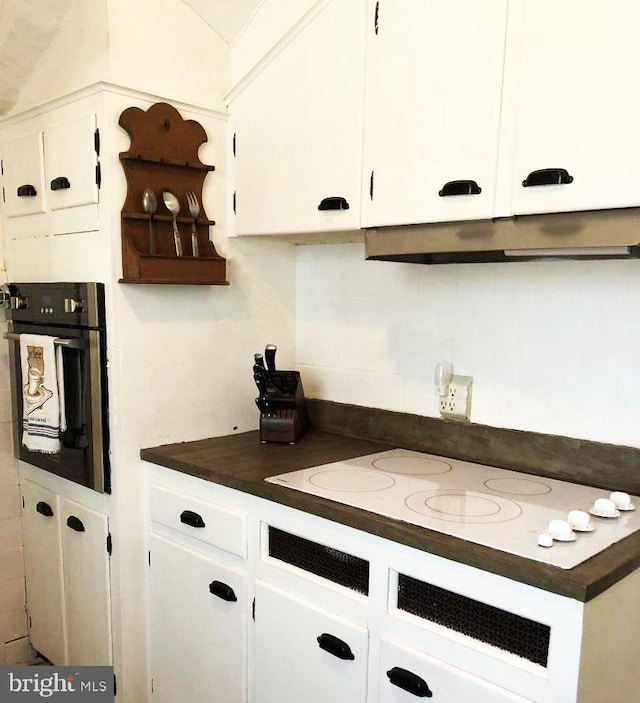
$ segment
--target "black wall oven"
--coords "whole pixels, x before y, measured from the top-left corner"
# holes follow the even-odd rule
[[[10,342],[11,388],[15,449],[19,459],[99,492],[110,492],[106,355],[104,286],[98,283],[10,283],[9,287],[10,301],[7,338]],[[64,395],[64,425],[59,433],[60,450],[53,453],[29,450],[22,442],[25,395],[28,391],[23,374],[20,339],[25,334],[41,335],[52,338],[54,349],[60,349]]]

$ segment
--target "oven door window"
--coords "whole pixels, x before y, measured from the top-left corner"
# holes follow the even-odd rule
[[[61,433],[62,450],[56,454],[46,454],[28,450],[22,443],[22,429],[23,407],[20,350],[18,342],[12,344],[12,393],[13,399],[15,440],[21,460],[100,492],[109,490],[105,446],[105,423],[106,413],[103,384],[104,377],[101,360],[104,356],[103,343],[100,332],[65,328],[38,327],[15,324],[13,332],[43,334],[65,340],[70,340],[74,346],[62,346],[66,430]]]

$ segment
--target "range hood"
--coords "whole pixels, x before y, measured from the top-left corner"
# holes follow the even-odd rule
[[[487,220],[384,227],[365,231],[366,259],[426,264],[467,263],[565,258],[582,259],[616,259],[640,257],[640,208],[619,209],[520,216]]]

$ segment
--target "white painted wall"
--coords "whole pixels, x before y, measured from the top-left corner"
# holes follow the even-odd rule
[[[439,415],[433,381],[437,361],[452,360],[455,373],[474,377],[471,421],[488,425],[562,435],[640,447],[640,426],[637,413],[640,402],[640,328],[633,320],[640,303],[640,261],[544,262],[432,266],[366,261],[362,244],[297,247],[296,358],[308,396],[429,416]]]
[[[16,114],[101,81],[109,82],[152,94],[171,96],[173,100],[182,101],[218,109],[223,107],[222,97],[229,85],[229,47],[214,30],[203,22],[193,9],[179,0],[77,0],[60,31],[56,34],[36,67],[22,86],[10,113]]]
[[[299,21],[308,12],[313,13],[313,9],[327,4],[327,0],[263,0],[260,5],[237,38],[231,46],[230,60],[231,64],[231,84],[234,86],[244,78],[254,67]]]

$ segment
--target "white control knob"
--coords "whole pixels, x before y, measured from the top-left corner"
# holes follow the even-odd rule
[[[617,509],[625,511],[631,510],[635,507],[631,501],[631,497],[628,493],[624,492],[617,491],[610,494],[610,499],[613,503]]]
[[[604,498],[600,498],[595,500],[594,504],[590,511],[594,515],[605,518],[617,518],[620,514],[617,509],[614,502],[612,500]]]
[[[548,548],[553,546],[553,539],[551,535],[547,532],[539,533],[538,540],[538,544],[539,546]]]
[[[589,514],[587,512],[580,510],[573,510],[568,513],[567,520],[573,530],[580,531],[593,531],[593,525],[590,520]]]
[[[554,540],[563,541],[572,541],[576,539],[576,536],[569,522],[559,519],[555,519],[550,521],[547,531]]]

